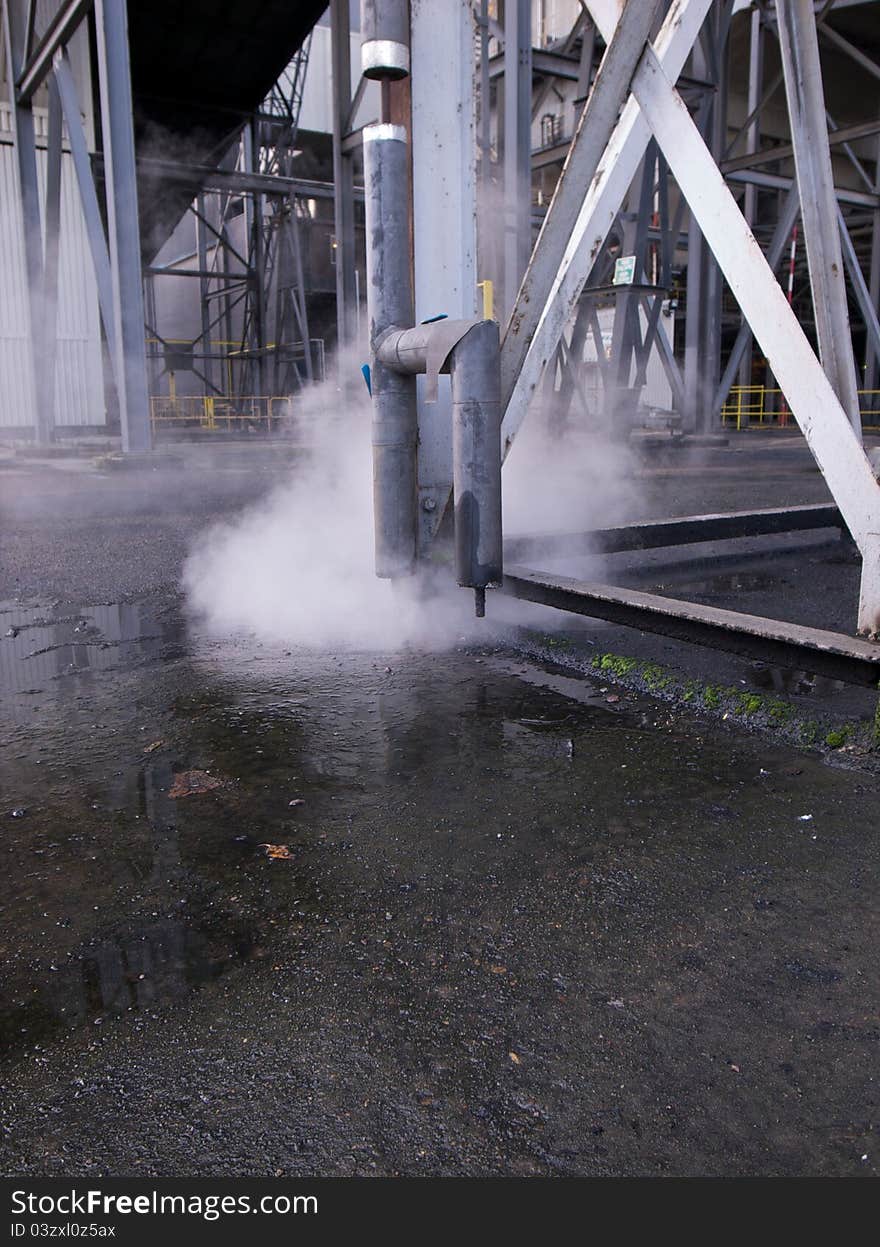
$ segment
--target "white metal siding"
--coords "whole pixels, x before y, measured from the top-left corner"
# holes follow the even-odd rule
[[[65,150],[62,160],[61,225],[59,271],[58,348],[56,372],[55,423],[60,426],[105,424],[100,327],[96,287],[71,159]],[[25,428],[33,425],[34,393],[30,351],[26,277],[16,162],[4,62],[0,81],[0,427]],[[70,40],[69,51],[88,143],[92,147],[93,123],[87,34],[83,28]],[[42,86],[35,98],[34,121],[37,144],[46,144],[46,89]],[[43,31],[57,8],[57,0],[38,0],[36,30]],[[45,192],[47,153],[38,148],[37,160],[41,199]]]
[[[97,294],[71,158],[65,153],[62,159],[62,185],[55,423],[60,426],[93,425],[105,423],[102,362]],[[32,378],[21,215],[14,148],[4,141],[0,146],[0,427],[24,427],[33,425],[34,399]],[[37,150],[37,161],[42,197],[44,193],[47,158],[44,150]],[[5,140],[9,132],[9,111],[3,108],[0,123],[6,122]]]

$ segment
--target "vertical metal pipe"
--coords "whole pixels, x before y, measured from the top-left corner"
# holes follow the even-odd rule
[[[364,76],[373,79],[393,79],[407,77],[410,69],[410,41],[408,8],[405,1],[397,0],[361,0],[361,62]]]
[[[404,127],[385,123],[366,127],[363,132],[367,245],[367,279],[371,345],[373,350],[373,425],[372,429],[376,574],[385,579],[413,574],[416,558],[418,514],[417,503],[417,417],[415,376],[402,376],[382,364],[375,356],[377,341],[389,328],[410,326],[414,318],[410,239],[408,144]]]
[[[131,86],[129,62],[127,10],[123,0],[96,0],[95,7],[108,226],[112,273],[116,343],[122,387],[119,395],[123,452],[149,452],[152,443],[147,384],[143,297]]]
[[[503,572],[502,543],[500,399],[500,344],[498,322],[486,320],[476,323],[457,344],[449,357],[453,406],[453,460],[455,517],[455,563],[457,583],[480,590],[501,582]],[[477,608],[481,614],[481,599],[478,595]]]

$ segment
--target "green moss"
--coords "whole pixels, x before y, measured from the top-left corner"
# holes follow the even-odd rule
[[[703,690],[703,701],[707,708],[714,709],[719,709],[721,704],[720,689],[718,686],[707,685]]]
[[[642,677],[646,687],[653,691],[661,691],[669,687],[672,682],[672,676],[664,671],[664,669],[657,665],[646,663],[642,670]]]
[[[815,743],[818,735],[818,724],[814,721],[805,721],[801,724],[800,733],[801,739],[804,744],[811,745]]]
[[[792,718],[794,711],[792,706],[780,699],[771,699],[766,702],[766,710],[770,717],[777,723],[781,725],[789,722]]]
[[[631,673],[638,663],[638,659],[607,653],[593,658],[593,664],[601,671],[609,673],[621,678]]]
[[[839,728],[830,730],[825,737],[825,743],[832,748],[840,748],[849,740],[853,733],[855,725],[847,724]]]
[[[763,705],[763,699],[760,695],[752,693],[737,693],[737,707],[740,713],[746,715],[750,715],[755,713],[761,709]]]

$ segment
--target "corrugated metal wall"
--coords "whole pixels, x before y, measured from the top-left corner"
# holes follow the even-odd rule
[[[62,161],[62,187],[55,423],[60,426],[97,425],[105,423],[102,361],[97,293],[71,159],[65,152]],[[33,425],[34,399],[31,367],[21,215],[14,148],[5,143],[0,144],[0,427],[19,427]],[[42,194],[46,182],[46,152],[38,149],[37,158]],[[0,137],[7,136],[10,118],[8,109],[0,109]]]
[[[103,425],[106,419],[103,384],[103,367],[97,294],[71,158],[65,151],[63,158],[59,281],[58,346],[54,420],[58,426]],[[0,427],[23,429],[34,424],[34,406],[21,215],[7,82],[0,82],[0,323]],[[84,117],[87,141],[93,136],[87,41],[82,31],[71,42],[69,51]],[[44,87],[36,95],[35,124],[38,145],[46,142],[46,92]],[[51,0],[38,0],[37,30],[44,29],[58,5]],[[46,151],[37,149],[41,196],[45,191]]]

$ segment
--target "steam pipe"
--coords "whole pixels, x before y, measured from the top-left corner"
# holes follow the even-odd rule
[[[407,77],[410,71],[410,44],[409,17],[407,0],[361,0],[361,51],[362,71],[365,77],[372,79],[399,79]]]
[[[372,374],[373,409],[372,436],[376,575],[384,579],[410,575],[415,570],[418,524],[416,379],[387,366],[376,352]],[[401,126],[384,123],[365,127],[363,134],[364,147],[368,301],[370,317],[370,340],[375,353],[378,339],[392,326],[412,323],[414,316],[408,202],[408,155],[406,130]]]
[[[501,494],[500,373],[499,328],[495,321],[460,322],[456,340],[449,344],[450,322],[439,322],[410,329],[392,329],[375,341],[376,359],[385,370],[408,376],[428,372],[438,341],[449,348],[439,363],[439,372],[448,372],[451,378],[452,400],[453,473],[455,512],[455,567],[457,583],[476,590],[477,613],[482,615],[485,587],[501,582],[503,574]]]

